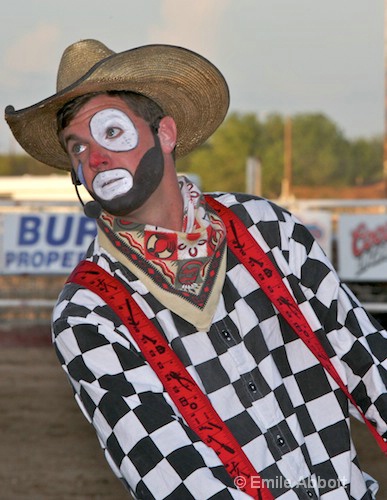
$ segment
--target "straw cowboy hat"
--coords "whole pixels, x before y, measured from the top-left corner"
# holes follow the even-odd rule
[[[154,100],[163,110],[165,114],[173,117],[177,125],[178,137],[175,156],[180,157],[188,153],[201,144],[216,130],[226,115],[229,103],[228,87],[221,73],[205,58],[187,49],[169,45],[149,45],[118,53],[113,52],[99,41],[88,39],[71,44],[63,53],[57,74],[57,93],[34,105],[17,111],[10,105],[5,110],[5,117],[16,139],[25,151],[38,160],[53,167],[68,170],[72,169],[67,156],[62,148],[57,136],[57,128],[56,115],[63,105],[76,97],[92,92],[115,90],[126,90],[142,94]]]

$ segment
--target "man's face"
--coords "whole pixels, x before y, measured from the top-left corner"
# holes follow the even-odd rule
[[[163,157],[158,138],[145,120],[135,115],[124,101],[118,97],[98,94],[85,104],[62,132],[61,138],[64,143],[73,167],[76,171],[80,180],[92,195],[108,213],[115,215],[126,215],[140,208],[149,198],[158,186],[163,176],[164,166]]]

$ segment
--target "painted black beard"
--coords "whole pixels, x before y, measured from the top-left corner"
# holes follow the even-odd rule
[[[153,193],[161,182],[164,171],[164,161],[158,137],[155,134],[155,146],[149,149],[142,158],[133,177],[133,186],[128,192],[111,200],[104,200],[100,198],[92,191],[91,196],[100,204],[103,210],[114,216],[125,216],[142,206],[145,202]]]

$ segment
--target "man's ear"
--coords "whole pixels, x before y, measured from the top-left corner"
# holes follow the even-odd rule
[[[176,124],[173,118],[169,116],[164,116],[160,121],[158,129],[158,135],[162,151],[167,154],[171,154],[175,148],[177,139],[177,129]]]

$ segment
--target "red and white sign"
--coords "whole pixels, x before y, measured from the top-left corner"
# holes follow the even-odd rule
[[[339,219],[338,236],[338,269],[340,276],[343,280],[354,281],[387,281],[387,215],[377,215],[365,214],[363,215],[341,215]]]

